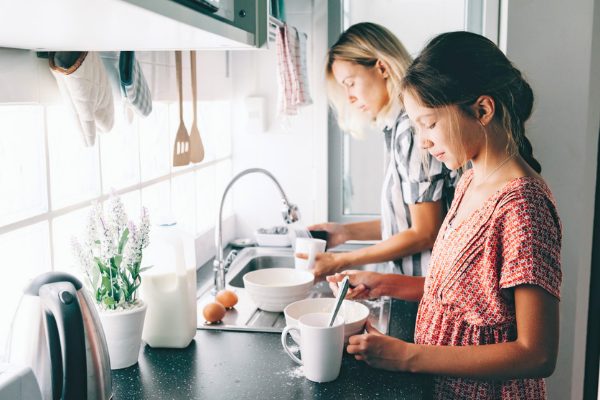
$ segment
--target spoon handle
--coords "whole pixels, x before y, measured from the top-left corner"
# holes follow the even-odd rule
[[[340,284],[340,289],[338,292],[337,300],[336,303],[335,308],[332,313],[330,321],[328,325],[330,327],[332,327],[338,313],[340,307],[345,297],[349,287],[349,278],[347,275]]]

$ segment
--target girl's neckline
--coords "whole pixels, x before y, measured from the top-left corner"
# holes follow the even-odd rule
[[[466,192],[472,182],[474,176],[474,172],[471,168],[470,175],[466,178],[469,181],[465,183],[465,189],[461,192],[456,204],[454,205],[452,216],[448,221],[444,235],[444,240],[448,237],[450,233],[460,230],[463,225],[477,214],[490,202],[510,187],[519,181],[524,180],[530,180],[536,182],[544,187],[547,187],[546,183],[532,176],[527,175],[512,179],[496,191],[460,223],[456,228],[451,225],[454,220],[458,209],[464,198]]]

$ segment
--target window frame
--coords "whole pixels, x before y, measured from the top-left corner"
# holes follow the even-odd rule
[[[328,220],[341,224],[370,221],[382,218],[380,214],[344,214],[343,193],[343,168],[344,138],[331,109],[329,107],[328,118],[328,196]],[[500,23],[500,0],[465,0],[465,30],[481,34],[498,44]],[[344,19],[343,12],[343,6],[344,0],[328,0],[328,36],[327,40],[329,49],[336,42],[343,30]]]

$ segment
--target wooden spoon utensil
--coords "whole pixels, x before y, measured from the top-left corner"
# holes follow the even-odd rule
[[[183,117],[183,101],[182,78],[182,51],[175,51],[176,69],[178,88],[179,105],[180,115],[180,125],[177,132],[175,140],[173,158],[173,166],[184,166],[190,164],[190,138],[184,124]]]
[[[190,133],[190,161],[193,163],[200,163],[204,158],[205,153],[197,124],[197,98],[196,63],[196,51],[190,51],[191,65],[191,78],[192,84],[193,106],[193,121]]]

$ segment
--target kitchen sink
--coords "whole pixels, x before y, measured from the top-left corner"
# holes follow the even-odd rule
[[[206,322],[202,314],[202,310],[206,304],[215,301],[214,297],[211,293],[213,282],[208,282],[198,290],[198,329],[206,329],[281,333],[286,324],[283,312],[269,312],[258,309],[244,288],[243,277],[246,273],[257,270],[272,268],[294,268],[295,263],[292,248],[258,247],[249,247],[240,251],[237,257],[231,265],[226,276],[226,288],[236,293],[239,300],[235,307],[227,311],[226,315],[220,323],[214,324]],[[377,299],[359,301],[370,309],[369,320],[374,327],[384,334],[388,332],[389,320],[391,309],[391,300],[388,296]],[[314,285],[309,298],[324,297],[333,297],[333,293],[326,282],[320,282]],[[386,273],[390,271],[387,263],[365,265],[356,269]],[[341,246],[332,251],[336,252],[353,249]]]

